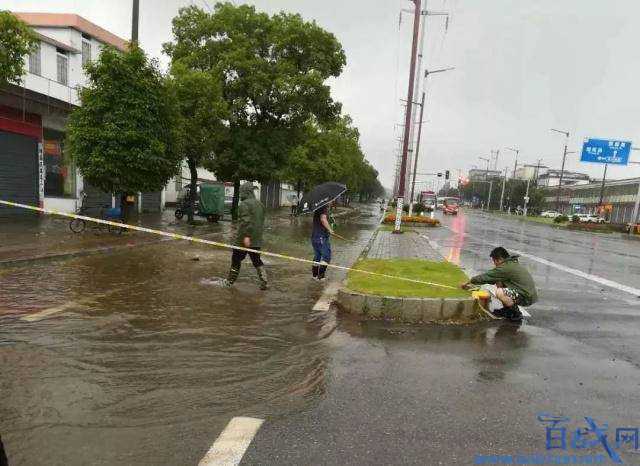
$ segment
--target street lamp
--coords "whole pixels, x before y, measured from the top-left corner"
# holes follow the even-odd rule
[[[492,181],[489,181],[488,176],[489,166],[490,162],[490,158],[480,157],[479,155],[478,159],[482,160],[487,162],[487,166],[485,174],[485,182],[489,182],[489,189],[487,203],[487,211],[489,211],[491,198],[492,185]]]
[[[514,180],[516,177],[516,172],[518,163],[519,149],[515,148],[507,147],[506,150],[511,150],[509,151],[515,152],[516,155],[515,158],[514,168],[513,175]]]
[[[413,212],[413,206],[415,190],[416,176],[420,145],[422,129],[423,117],[425,102],[425,93],[423,90],[420,106],[420,112],[418,133],[415,153],[413,154],[414,158],[413,177],[411,188],[411,192],[409,202],[409,216],[411,216]],[[438,73],[447,71],[455,69],[454,67],[450,67],[446,68],[440,69],[432,71],[425,70],[425,88],[426,86],[426,80],[430,74]]]
[[[555,207],[556,211],[559,211],[560,196],[562,184],[564,173],[564,169],[566,160],[568,140],[570,134],[568,131],[564,131],[552,128],[549,130],[555,132],[562,134],[564,134],[566,138],[565,141],[563,156],[561,170],[556,198],[556,205]]]

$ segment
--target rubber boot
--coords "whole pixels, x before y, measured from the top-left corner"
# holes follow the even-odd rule
[[[261,266],[256,268],[261,290],[266,290],[268,289],[268,285],[266,269],[265,270],[264,266]]]
[[[319,270],[319,266],[314,265],[313,267],[312,265],[312,275],[314,279],[316,279],[318,278]]]
[[[228,277],[224,282],[225,286],[229,287],[233,286],[239,275],[239,268],[238,270],[231,268],[229,272]]]

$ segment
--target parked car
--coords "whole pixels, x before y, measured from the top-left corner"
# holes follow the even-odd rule
[[[606,221],[605,219],[596,215],[590,214],[578,214],[576,215],[581,223],[605,223]]]
[[[559,212],[549,210],[551,211],[545,211],[541,213],[541,217],[551,218],[555,218],[561,215]]]

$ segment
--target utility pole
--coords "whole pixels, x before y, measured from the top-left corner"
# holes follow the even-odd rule
[[[425,102],[425,92],[423,91],[421,99],[420,110],[420,115],[418,133],[415,152],[413,155],[414,157],[413,178],[412,181],[410,197],[409,202],[409,216],[412,216],[413,210],[415,188],[417,168],[419,153],[420,144],[423,119],[424,108]]]
[[[535,174],[535,184],[536,188],[538,187],[538,183],[539,173],[540,168],[542,159],[538,159],[537,162]]]
[[[505,191],[507,174],[507,167],[505,167],[504,172],[502,187],[499,210],[502,212],[503,210],[503,203]]]
[[[417,97],[420,88],[422,63],[424,43],[424,39],[426,28],[426,17],[422,22],[420,29],[419,46],[417,57],[416,70],[416,76],[413,91],[413,95]],[[409,169],[407,173],[407,183],[411,178],[411,173],[410,169],[412,160],[417,158],[417,152],[414,148],[414,136],[415,128],[418,123],[417,118],[417,112],[414,112],[413,117],[413,123],[409,130],[409,142],[408,159],[407,161]],[[413,197],[410,200],[410,213],[412,209]],[[428,13],[425,11],[420,11],[420,15],[423,16]],[[422,109],[420,115],[420,123],[422,120]],[[406,196],[407,192],[401,193],[403,197]],[[413,102],[407,102],[407,105],[413,105]]]
[[[132,17],[132,25],[131,44],[137,44],[138,42],[139,14],[139,0],[133,0]]]
[[[415,5],[413,31],[413,35],[409,77],[407,100],[407,104],[405,116],[404,136],[402,150],[402,158],[400,170],[400,177],[398,191],[395,228],[394,233],[400,233],[401,220],[402,216],[403,198],[405,192],[405,188],[407,161],[409,138],[411,123],[411,117],[415,76],[417,50],[419,34],[421,14],[421,0],[413,0]]]
[[[510,147],[506,148],[506,149],[516,153],[515,160],[513,174],[512,178],[515,179],[516,177],[516,173],[517,169],[519,152],[519,148],[514,148]]]
[[[489,190],[487,202],[487,212],[491,211],[490,210],[491,196],[492,192],[492,188],[493,180],[490,180],[489,183]]]
[[[566,131],[563,131],[552,128],[549,130],[563,134],[566,136],[563,155],[561,170],[558,187],[556,195],[556,202],[555,209],[558,213],[559,211],[560,198],[561,192],[565,166],[568,144],[568,140],[570,133]]]

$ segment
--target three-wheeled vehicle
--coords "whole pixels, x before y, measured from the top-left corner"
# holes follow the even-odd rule
[[[219,182],[208,182],[197,185],[194,202],[194,215],[204,217],[210,222],[216,222],[223,218],[224,213],[225,187],[223,183]],[[190,208],[189,203],[189,199],[191,195],[190,185],[184,188],[184,193],[181,198],[175,211],[175,218],[181,219],[188,214]]]

